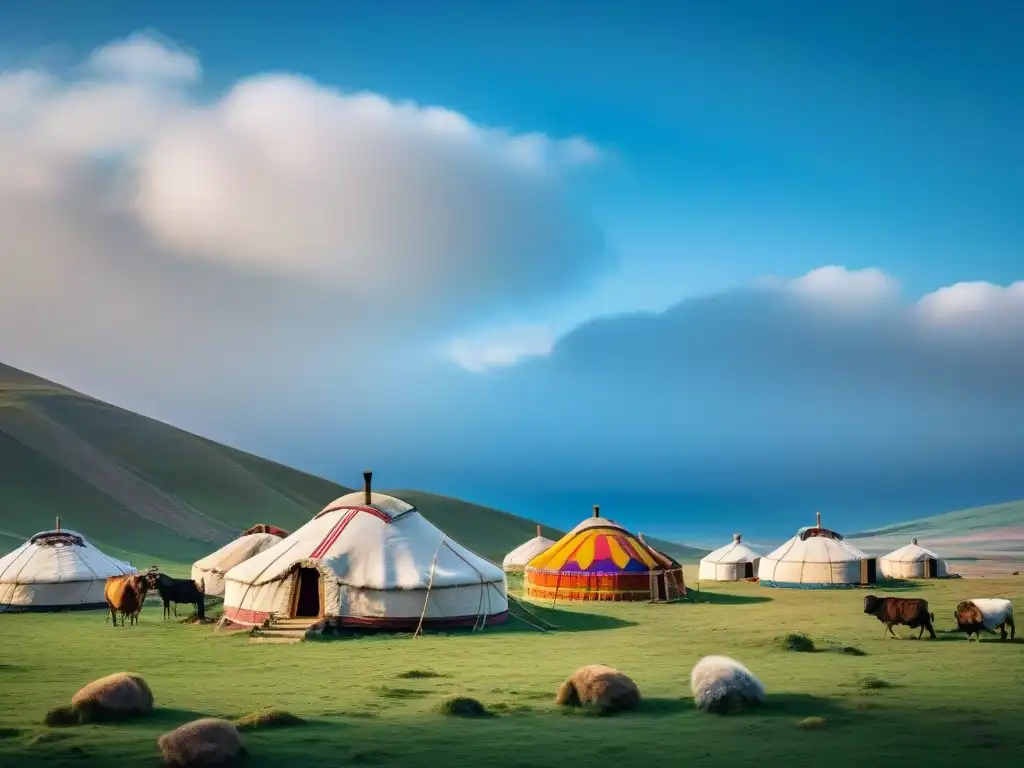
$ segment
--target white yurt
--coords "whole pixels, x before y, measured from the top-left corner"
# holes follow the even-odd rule
[[[502,566],[505,572],[524,572],[526,565],[535,557],[550,548],[555,542],[541,535],[541,525],[536,526],[536,536],[515,548],[504,557]]]
[[[909,579],[944,578],[948,576],[947,563],[934,552],[919,545],[916,537],[910,543],[880,558],[878,562],[878,570],[883,577],[893,579]]]
[[[105,608],[104,592],[106,579],[111,576],[131,574],[139,572],[131,564],[110,557],[90,543],[83,535],[71,530],[61,528],[60,518],[57,518],[56,529],[35,534],[26,542],[0,559],[0,611],[50,611]]]
[[[699,581],[736,581],[744,579],[757,577],[759,563],[761,556],[742,543],[742,535],[738,533],[733,535],[733,541],[728,544],[713,551],[701,559],[699,566]]]
[[[797,534],[771,553],[761,558],[759,565],[759,581],[762,586],[803,589],[851,587],[863,584],[872,584],[876,582],[876,560],[845,540],[840,534],[822,527],[820,512],[815,526],[800,529]]]
[[[257,524],[244,531],[240,536],[209,555],[195,562],[191,570],[191,578],[198,584],[202,579],[205,594],[209,596],[224,596],[224,576],[228,570],[273,546],[288,536],[287,532],[277,527],[264,524]]]
[[[427,520],[413,506],[395,497],[371,492],[371,473],[365,472],[363,490],[338,498],[287,538],[231,569],[225,576],[224,614],[226,621],[243,626],[259,625],[271,615],[281,618],[333,618],[339,625],[362,626],[402,631],[423,627],[480,627],[504,622],[509,615],[505,573],[496,565],[465,548]]]

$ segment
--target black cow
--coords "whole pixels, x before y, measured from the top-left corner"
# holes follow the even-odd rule
[[[902,624],[912,628],[920,628],[918,639],[922,637],[926,628],[932,639],[936,638],[932,623],[934,615],[929,612],[927,600],[912,598],[880,597],[868,594],[864,599],[864,613],[875,616],[887,626],[883,637],[891,636],[897,638],[892,626]]]
[[[170,619],[171,603],[184,603],[196,605],[198,618],[201,620],[205,618],[205,589],[203,580],[197,583],[190,579],[174,579],[162,573],[155,573],[152,577],[163,604],[164,620]]]

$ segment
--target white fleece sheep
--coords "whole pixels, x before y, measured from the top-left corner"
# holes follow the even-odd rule
[[[1006,629],[1009,628],[1011,640],[1015,635],[1015,628],[1012,604],[1010,600],[1002,598],[978,598],[962,601],[953,612],[959,630],[967,632],[968,638],[973,634],[977,634],[983,628],[993,633],[999,628],[1002,639],[1006,638]]]
[[[691,674],[691,689],[698,709],[721,714],[756,706],[762,703],[765,697],[764,687],[748,668],[736,660],[721,655],[712,655],[701,658],[693,668]]]

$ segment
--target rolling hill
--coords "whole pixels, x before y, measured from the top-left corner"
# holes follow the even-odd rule
[[[979,575],[1010,572],[1017,569],[1024,558],[1024,500],[961,510],[898,523],[867,531],[849,534],[847,538],[869,554],[884,554],[910,542],[911,538],[918,538],[920,544],[931,549],[951,561],[951,569],[967,574]]]
[[[0,553],[14,547],[35,532],[52,527],[58,515],[64,526],[84,533],[99,546],[138,565],[192,562],[224,543],[255,522],[268,522],[293,531],[328,503],[352,489],[215,442],[109,404],[0,363]],[[509,550],[535,535],[536,521],[463,501],[416,490],[389,491],[415,504],[425,516],[461,543],[498,563]],[[685,562],[700,557],[705,551],[651,538],[649,543]],[[564,532],[544,526],[544,535],[557,539]]]

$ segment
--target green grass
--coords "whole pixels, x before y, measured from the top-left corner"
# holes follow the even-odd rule
[[[199,715],[235,719],[268,709],[283,710],[304,721],[295,727],[246,731],[251,766],[361,764],[379,766],[460,765],[505,768],[559,764],[640,766],[670,762],[722,765],[759,763],[816,767],[827,750],[829,766],[862,766],[865,753],[881,743],[891,764],[955,765],[984,761],[1010,765],[1020,753],[1019,711],[1024,664],[1024,642],[1002,643],[990,636],[978,644],[949,633],[952,609],[961,598],[979,595],[1024,599],[1024,580],[1008,578],[916,584],[905,594],[927,598],[937,618],[938,640],[910,640],[907,628],[896,628],[902,640],[882,640],[883,625],[862,613],[863,590],[805,591],[770,590],[753,584],[719,585],[695,602],[668,605],[606,604],[568,610],[537,605],[534,612],[563,630],[544,634],[518,623],[486,632],[365,637],[283,646],[249,644],[246,637],[215,634],[210,627],[161,620],[158,606],[148,605],[137,627],[111,628],[99,613],[0,616],[3,650],[0,667],[0,765],[37,766],[57,764],[147,766],[158,764],[157,736]],[[85,682],[115,671],[139,672],[153,689],[158,711],[149,719],[114,725],[50,728],[41,725],[45,711],[64,703]],[[762,710],[726,718],[698,713],[689,697],[689,670],[702,655],[727,654],[747,664],[766,686],[769,701]],[[566,717],[552,704],[557,687],[576,667],[603,662],[625,671],[638,683],[645,700],[640,711],[604,718]],[[492,716],[480,718],[438,716],[452,695],[477,699]],[[779,638],[800,633],[814,640],[818,653],[793,653],[780,648]],[[834,647],[858,648],[864,655],[826,652]]]

